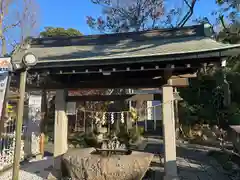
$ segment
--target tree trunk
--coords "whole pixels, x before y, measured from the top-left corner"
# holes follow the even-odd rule
[[[6,46],[7,46],[6,42],[6,38],[4,37],[3,28],[3,23],[2,25],[3,19],[3,15],[0,15],[0,32],[1,46],[1,57],[4,57],[7,53]]]
[[[182,124],[179,124],[179,135],[181,133],[184,139],[187,137],[182,127]]]
[[[1,37],[1,44],[2,42],[1,49],[1,57],[3,57],[7,54],[6,45],[6,40],[3,34]]]
[[[11,80],[9,76],[9,78],[7,84],[6,90],[5,93],[5,98],[3,102],[2,111],[0,122],[0,137],[2,132],[3,134],[4,132],[4,124],[5,120],[8,116],[8,101],[6,99],[7,94],[9,94],[10,80]],[[3,20],[3,16],[1,13],[0,18],[0,31],[1,47],[1,57],[4,57],[5,56],[7,52],[6,51],[6,40],[3,33],[3,23],[2,25]]]

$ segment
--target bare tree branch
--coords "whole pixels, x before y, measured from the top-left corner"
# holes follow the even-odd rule
[[[181,22],[177,24],[177,27],[183,27],[191,17],[193,15],[195,4],[196,6],[196,0],[192,0],[191,4],[187,1],[189,0],[183,0],[186,5],[188,6],[189,10],[185,15],[181,21],[179,21]]]
[[[99,30],[104,33],[109,31],[111,32],[115,32],[136,31],[145,30],[146,26],[150,27],[148,28],[154,27],[159,17],[163,15],[163,0],[106,0],[92,0],[92,2],[101,6],[104,10],[103,15],[105,16],[96,19],[88,16],[87,22],[91,28],[95,28]]]
[[[20,42],[27,37],[31,35],[33,30],[35,27],[37,21],[36,20],[37,10],[36,1],[34,0],[1,0],[0,3],[0,33],[1,49],[1,53],[2,57],[5,53],[6,55],[7,44],[12,46],[12,45],[17,43],[13,43],[9,42],[11,41],[15,42],[16,41]],[[19,8],[10,8],[13,7],[16,6]],[[11,12],[7,11],[11,10]],[[15,35],[19,35],[18,37]],[[10,38],[5,38],[8,37]]]
[[[20,19],[19,21],[15,23],[4,27],[5,28],[1,31],[4,33],[8,31],[9,29],[14,28],[20,25],[21,21],[20,23]]]
[[[220,21],[222,26],[226,31],[227,29],[227,28],[225,24],[224,17],[224,15],[220,15],[219,18]]]

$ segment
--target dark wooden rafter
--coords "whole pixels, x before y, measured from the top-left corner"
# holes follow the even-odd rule
[[[118,80],[123,80],[127,78],[130,79],[138,79],[139,82],[142,79],[149,79],[160,78],[164,76],[164,75],[163,71],[155,70],[151,70],[153,71],[139,72],[129,72],[115,73],[117,72],[110,73],[106,75],[102,73],[79,74],[50,74],[49,77],[53,80],[60,82],[65,82],[72,81],[70,82],[87,81],[96,81],[101,80],[105,81]],[[176,70],[172,72],[172,75],[179,76],[186,74],[194,74],[197,70],[197,68],[193,68],[195,69],[186,69]]]
[[[201,63],[197,62],[189,64],[190,63],[181,63],[177,62],[174,64],[159,64],[149,63],[144,65],[142,64],[132,64],[124,66],[118,66],[111,68],[111,66],[106,66],[94,67],[86,69],[74,67],[70,68],[55,68],[46,70],[42,69],[35,72],[32,70],[29,71],[29,81],[27,87],[31,89],[36,89],[40,88],[49,89],[60,89],[65,88],[69,89],[82,88],[142,88],[152,88],[159,87],[163,84],[166,84],[166,80],[163,78],[165,70],[171,71],[171,75],[181,77],[181,75],[189,74],[193,74],[197,72],[197,70],[209,63]],[[206,62],[220,62],[216,59],[210,60],[210,59]],[[18,81],[16,81],[11,85],[18,86]]]
[[[67,96],[66,101],[69,102],[88,101],[120,101],[125,100],[133,96],[134,95],[89,95],[87,96]]]
[[[199,60],[195,61],[192,59],[187,59],[179,61],[177,60],[173,61],[151,62],[151,61],[147,63],[136,63],[138,62],[132,63],[120,64],[119,65],[117,61],[115,64],[100,65],[102,64],[96,65],[91,65],[91,63],[88,63],[88,65],[82,65],[82,62],[77,62],[77,64],[72,63],[74,62],[68,62],[70,63],[64,62],[62,65],[60,61],[57,65],[50,67],[48,62],[46,66],[42,66],[40,65],[29,70],[29,73],[40,72],[38,73],[57,74],[79,74],[100,73],[122,72],[135,72],[142,71],[140,72],[149,71],[159,70],[161,71],[167,69],[176,69],[174,70],[189,68],[187,69],[195,68],[199,68],[204,63],[208,64],[214,62],[219,62],[219,58],[204,58],[202,59],[197,59]]]
[[[97,95],[79,96],[69,96],[65,99],[69,102],[87,101],[120,101],[124,100],[128,101],[131,100],[135,101],[138,100],[151,101],[156,100],[160,100],[162,99],[162,95],[160,94],[143,94],[139,95],[133,94],[127,94],[123,95]]]
[[[33,84],[29,84],[28,87],[29,91],[31,89],[47,89],[51,90],[62,89],[75,89],[82,88],[87,89],[91,88],[95,89],[102,88],[104,89],[109,88],[140,88],[140,87],[144,88],[153,87],[158,87],[165,83],[160,79],[153,80],[147,79],[143,79],[139,80],[135,79],[128,79],[120,81],[118,80],[114,80],[114,79],[110,81],[85,81],[72,82],[70,81],[64,83],[54,82],[56,83],[49,82],[45,82],[47,83],[37,85]]]

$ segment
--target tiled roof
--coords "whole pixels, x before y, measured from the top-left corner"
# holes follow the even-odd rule
[[[60,38],[42,38],[32,39],[30,43],[30,47],[27,51],[34,53],[38,58],[39,62],[62,61],[71,61],[76,60],[80,61],[99,60],[132,58],[142,57],[157,56],[161,57],[169,55],[196,53],[202,53],[211,51],[228,49],[232,47],[232,45],[225,44],[217,42],[209,37],[210,33],[203,25],[199,25],[184,28],[166,29],[140,32],[100,35]],[[13,61],[21,59],[22,53],[16,52]]]

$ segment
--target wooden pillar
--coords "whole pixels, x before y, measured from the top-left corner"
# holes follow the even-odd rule
[[[47,91],[45,90],[42,91],[41,108],[41,121],[40,128],[41,132],[40,137],[40,143],[39,141],[40,145],[39,145],[40,147],[40,153],[43,157],[44,156],[44,152],[45,136],[45,128],[48,115],[48,108]]]
[[[174,104],[173,87],[167,85],[162,88],[163,102],[162,106],[163,116],[163,126],[164,144],[164,148],[165,154],[164,158],[165,164],[165,173],[164,180],[177,180],[178,178],[177,170],[176,155],[176,146],[175,127]]]
[[[55,104],[55,116],[54,135],[54,160],[55,158],[54,165],[54,169],[59,170],[61,170],[61,155],[62,155],[67,152],[68,146],[68,139],[67,141],[68,135],[68,119],[66,113],[66,91],[64,90],[58,90],[56,91]]]

